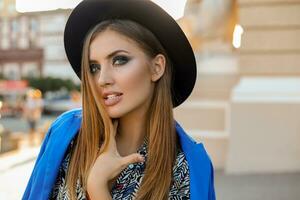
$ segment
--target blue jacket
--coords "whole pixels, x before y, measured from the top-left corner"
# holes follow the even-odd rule
[[[73,109],[62,114],[52,123],[45,137],[38,156],[30,178],[23,196],[22,200],[44,200],[48,199],[56,180],[59,168],[69,144],[80,128],[82,115],[82,108]],[[188,163],[190,175],[190,200],[215,200],[214,181],[214,175],[212,163],[202,143],[197,143],[189,136],[185,132],[176,120],[176,131],[177,133]]]

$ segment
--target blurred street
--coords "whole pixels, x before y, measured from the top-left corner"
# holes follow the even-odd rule
[[[40,148],[36,147],[35,148],[25,149],[9,153],[9,155],[0,156],[0,200],[20,200],[24,191],[32,170],[36,156]]]
[[[13,134],[19,136],[21,139],[19,143],[19,148],[2,154],[0,154],[0,200],[15,200],[20,199],[23,193],[31,173],[32,169],[40,148],[41,137],[36,133],[34,142],[32,146],[29,141],[30,140],[28,132],[28,124],[26,120],[22,118],[1,118],[1,123],[5,129],[12,130]],[[44,114],[37,125],[38,128],[42,128],[45,124],[50,122],[54,120],[58,115],[52,115],[45,116]]]
[[[26,133],[28,129],[28,124],[26,120],[21,118],[1,118],[1,124],[7,129],[11,130],[15,132],[21,132]],[[38,124],[37,123],[37,127],[39,127],[44,126],[42,125],[46,123],[45,122],[54,120],[57,116],[58,115],[43,115]]]

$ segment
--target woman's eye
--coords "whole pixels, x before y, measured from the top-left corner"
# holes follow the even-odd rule
[[[90,64],[90,71],[92,74],[96,73],[97,70],[100,70],[100,65],[95,63],[91,63],[93,64]]]
[[[129,58],[125,56],[117,56],[113,58],[113,64],[116,65],[122,65],[126,64],[129,60]]]

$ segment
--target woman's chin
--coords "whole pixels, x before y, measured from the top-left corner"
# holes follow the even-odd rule
[[[124,114],[119,111],[114,111],[108,110],[108,114],[110,117],[111,118],[119,118],[123,116]]]
[[[116,115],[109,115],[111,119],[116,119],[121,117],[122,116]]]

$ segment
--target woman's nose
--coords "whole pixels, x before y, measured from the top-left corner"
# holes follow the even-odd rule
[[[108,85],[113,84],[114,80],[113,82],[113,75],[111,69],[108,69],[111,67],[102,67],[100,72],[99,75],[98,79],[98,83],[100,86],[104,86]]]

